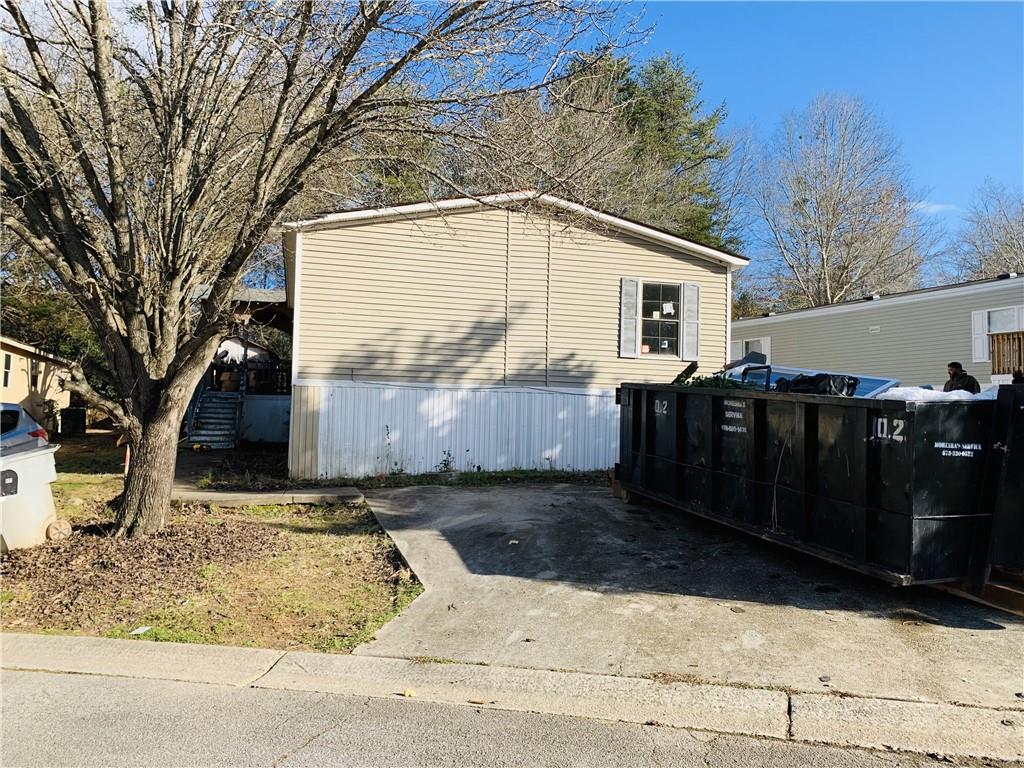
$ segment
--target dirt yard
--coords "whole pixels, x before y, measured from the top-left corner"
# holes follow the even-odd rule
[[[157,640],[345,652],[366,639],[416,597],[422,589],[365,505],[261,507],[233,511],[198,505],[177,508],[178,516],[159,535],[137,540],[112,539],[104,522],[77,523],[70,539],[12,553],[0,561],[2,624],[4,630],[57,632],[122,637],[148,626],[138,637]]]
[[[93,434],[65,442],[56,454],[58,478],[52,487],[59,516],[73,523],[71,538],[8,554],[0,560],[0,625],[4,630],[69,633],[159,640],[345,652],[366,639],[423,591],[366,505],[283,506],[224,509],[201,505],[176,505],[172,520],[159,535],[131,541],[112,537],[110,502],[121,492],[123,449],[115,446],[115,434]]]

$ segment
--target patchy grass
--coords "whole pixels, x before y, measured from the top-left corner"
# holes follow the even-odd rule
[[[123,474],[125,447],[116,445],[118,434],[111,431],[86,433],[86,435],[65,437],[57,440],[61,446],[54,456],[58,472],[81,474]]]
[[[113,518],[109,505],[123,490],[123,476],[119,474],[83,474],[58,472],[57,479],[51,486],[55,505],[58,517],[70,521],[72,525],[100,521],[108,521]]]
[[[220,457],[195,481],[200,488],[222,490],[280,490],[299,487],[319,487],[345,485],[353,485],[365,490],[369,489],[432,485],[459,487],[470,487],[549,483],[608,484],[608,471],[575,472],[550,470],[511,470],[498,472],[484,471],[450,471],[415,474],[398,473],[366,477],[341,477],[317,480],[294,480],[287,477],[286,455],[284,451],[271,448],[243,448]]]
[[[110,520],[112,516],[108,504],[122,492],[124,448],[116,446],[117,434],[112,432],[100,432],[60,439],[60,448],[54,455],[57,473],[57,479],[51,486],[58,516],[75,524]]]
[[[77,526],[70,539],[12,553],[0,560],[4,630],[57,632],[129,638],[136,627],[151,627],[139,638],[152,640],[346,652],[371,637],[386,621],[400,613],[423,589],[402,561],[390,538],[380,529],[366,504],[355,505],[263,507],[233,511],[196,505],[180,508],[178,516],[157,536],[129,540],[107,537],[103,525]]]

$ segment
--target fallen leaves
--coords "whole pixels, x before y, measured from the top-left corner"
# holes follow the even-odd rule
[[[258,558],[287,547],[280,532],[267,526],[231,520],[214,520],[204,507],[185,507],[174,521],[156,535],[138,538],[113,538],[109,524],[94,522],[76,527],[68,538],[27,549],[11,551],[0,558],[0,574],[6,589],[19,597],[4,608],[4,622],[9,626],[76,629],[89,630],[94,617],[120,605],[134,606],[156,597],[177,601],[203,585],[202,569],[208,565],[228,566]]]

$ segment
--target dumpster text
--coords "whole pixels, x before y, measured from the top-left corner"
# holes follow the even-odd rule
[[[983,450],[980,443],[941,442],[937,440],[933,445],[937,450],[941,450],[942,457],[973,457],[975,452]]]

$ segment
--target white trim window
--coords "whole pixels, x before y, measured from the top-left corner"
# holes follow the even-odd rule
[[[699,354],[700,286],[693,283],[682,283],[624,277],[621,282],[620,309],[620,357],[629,358],[648,357],[667,357],[679,360],[697,361]]]
[[[751,352],[756,352],[763,353],[766,357],[769,364],[771,361],[771,336],[764,337],[732,340],[730,354],[731,361],[739,360]]]
[[[12,366],[12,355],[9,353],[5,353],[3,361],[3,375],[2,382],[4,387],[8,387],[10,384],[10,377]]]
[[[1024,305],[1013,306],[974,311],[971,317],[972,341],[972,362],[989,362],[991,358],[988,334],[993,333],[1011,332],[1024,330]]]

